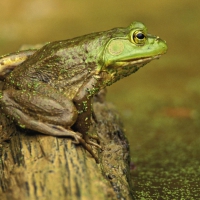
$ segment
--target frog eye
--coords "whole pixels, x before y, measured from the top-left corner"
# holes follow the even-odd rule
[[[140,31],[136,31],[132,33],[132,42],[133,42],[139,45],[144,45],[146,40],[146,34],[145,36],[144,32]]]

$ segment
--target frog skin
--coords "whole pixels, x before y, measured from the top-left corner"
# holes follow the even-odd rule
[[[26,60],[32,55],[40,48],[44,46],[45,44],[27,45],[28,44],[21,46],[20,50],[16,52],[8,54],[1,56],[0,57],[0,81],[3,81],[8,74],[17,66],[24,62]]]
[[[133,22],[128,28],[115,28],[110,30],[90,34],[72,39],[48,43],[44,46],[30,55],[24,58],[22,64],[16,64],[13,70],[6,74],[2,91],[0,93],[0,107],[2,115],[18,125],[18,126],[48,135],[55,136],[69,136],[73,138],[75,143],[80,143],[95,159],[98,164],[98,158],[93,151],[91,145],[100,148],[102,147],[91,139],[98,141],[98,137],[89,134],[89,129],[93,118],[92,103],[93,96],[97,94],[98,91],[135,72],[140,68],[154,59],[158,58],[167,51],[167,47],[166,42],[155,36],[148,34],[145,26],[139,22]],[[3,127],[3,132],[7,129]]]
[[[17,66],[19,65],[26,60],[37,51],[35,50],[22,50],[24,51],[19,51],[6,55],[0,57],[0,80],[4,80],[7,75]]]

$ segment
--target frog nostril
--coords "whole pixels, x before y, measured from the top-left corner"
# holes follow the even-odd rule
[[[155,40],[157,42],[161,41],[160,40],[160,37],[158,35]]]

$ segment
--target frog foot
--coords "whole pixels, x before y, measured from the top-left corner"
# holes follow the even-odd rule
[[[99,163],[99,159],[98,158],[95,154],[92,149],[88,144],[92,145],[98,148],[102,149],[102,147],[96,143],[89,140],[89,138],[95,139],[95,140],[99,141],[99,138],[96,136],[91,136],[87,135],[83,138],[82,139],[82,134],[78,132],[75,132],[70,130],[66,130],[64,127],[60,126],[54,126],[53,128],[58,130],[64,133],[59,136],[70,136],[74,138],[74,139],[73,143],[77,144],[81,144],[92,156],[95,159],[96,163]]]
[[[91,138],[95,140],[99,143],[100,143],[98,136],[84,135],[84,138],[82,138],[82,134],[81,134],[78,132],[76,132],[77,136],[78,142],[79,143],[91,154],[94,159],[95,159],[96,163],[99,163],[99,159],[98,158],[93,151],[93,150],[90,145],[94,146],[100,149],[102,149],[102,147],[98,144],[94,142],[93,142],[90,140]],[[72,142],[77,144],[76,139],[75,137],[75,141]]]
[[[80,132],[76,132],[69,130],[68,130],[61,126],[56,126],[58,125],[54,126],[53,127],[53,128],[59,131],[63,132],[63,135],[62,133],[59,135],[58,134],[54,136],[70,136],[73,137],[75,141],[73,141],[73,143],[78,144],[79,144],[82,137],[82,134],[78,133]]]
[[[100,142],[99,137],[97,136],[88,135],[84,135],[84,139],[86,143],[101,149],[103,148],[98,144],[94,142],[93,142],[89,139],[93,139],[96,140],[99,144]]]
[[[82,138],[79,138],[79,143],[91,154],[94,159],[95,159],[96,163],[99,163],[99,159],[98,158],[93,151],[93,150],[90,145],[87,144],[90,144],[99,148],[101,148],[101,146],[95,143],[90,141],[86,141]]]

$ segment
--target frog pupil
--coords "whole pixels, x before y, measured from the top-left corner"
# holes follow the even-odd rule
[[[144,39],[144,37],[145,37],[143,33],[139,33],[135,36],[139,39]]]

